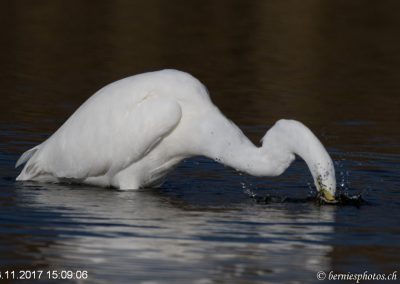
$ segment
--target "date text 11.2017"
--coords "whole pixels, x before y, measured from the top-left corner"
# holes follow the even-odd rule
[[[41,280],[45,279],[52,280],[58,280],[69,279],[67,280],[76,279],[88,279],[88,270],[25,270],[21,270],[10,270],[0,271],[0,279],[19,280]]]

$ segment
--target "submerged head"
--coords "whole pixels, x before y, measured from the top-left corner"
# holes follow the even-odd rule
[[[313,177],[314,183],[318,192],[321,197],[330,202],[335,201],[336,187],[336,179],[334,165],[332,160],[325,148],[319,140],[307,127],[302,124],[297,122],[296,130],[298,133],[295,138],[299,139],[293,146],[293,151],[301,157],[306,163]]]
[[[329,160],[324,166],[325,168],[321,171],[325,173],[323,175],[319,174],[320,170],[316,170],[316,178],[314,178],[314,181],[316,187],[321,197],[323,197],[325,200],[330,202],[335,201],[336,187],[336,182],[335,173],[332,161],[331,160],[329,156]],[[313,176],[314,177],[314,173]]]

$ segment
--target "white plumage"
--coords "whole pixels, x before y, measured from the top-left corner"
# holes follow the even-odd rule
[[[146,186],[158,185],[166,174],[185,158],[200,155],[208,157],[241,171],[256,176],[279,176],[292,162],[296,153],[305,160],[312,174],[317,188],[330,200],[334,198],[336,186],[334,167],[331,159],[322,145],[309,129],[299,122],[291,120],[280,120],[263,136],[261,148],[254,146],[236,125],[226,118],[211,101],[206,89],[197,79],[186,73],[175,70],[163,70],[129,77],[107,85],[92,96],[51,136],[41,144],[24,153],[15,166],[26,163],[17,180],[32,180],[44,182],[75,182],[114,187],[122,189],[135,189]]]

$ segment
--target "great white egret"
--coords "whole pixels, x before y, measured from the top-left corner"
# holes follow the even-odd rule
[[[336,183],[334,167],[331,158],[321,143],[311,131],[301,123],[293,120],[280,120],[262,137],[262,147],[256,147],[233,122],[227,119],[212,102],[204,85],[191,75],[177,70],[163,70],[136,75],[114,82],[101,89],[80,106],[70,118],[52,135],[42,143],[24,153],[17,162],[15,167],[27,163],[16,180],[20,181],[29,180],[44,182],[75,182],[122,189],[136,189],[141,187],[158,185],[164,176],[185,158],[201,155],[245,173],[256,176],[276,176],[282,174],[295,158],[295,153],[307,163],[318,191],[328,200],[335,200]]]

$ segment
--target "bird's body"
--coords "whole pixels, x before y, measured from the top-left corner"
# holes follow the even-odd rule
[[[17,180],[33,180],[45,182],[75,182],[114,187],[122,189],[132,189],[159,184],[164,176],[181,161],[188,157],[200,155],[205,156],[244,172],[258,176],[275,176],[281,174],[292,162],[297,153],[307,162],[318,188],[318,182],[334,195],[335,179],[332,162],[321,143],[305,126],[296,121],[282,120],[269,130],[263,139],[263,147],[257,147],[246,137],[238,127],[225,117],[211,101],[207,91],[203,84],[189,74],[175,70],[163,70],[129,77],[115,82],[104,87],[91,97],[47,140],[22,155],[17,165],[27,162]],[[300,142],[305,147],[298,147]]]

